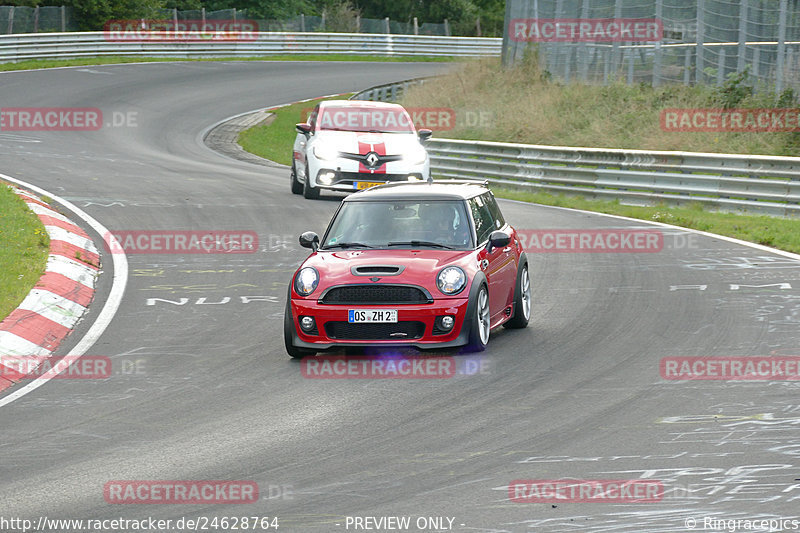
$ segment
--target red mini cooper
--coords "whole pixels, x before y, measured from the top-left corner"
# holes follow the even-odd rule
[[[527,258],[514,228],[506,223],[487,184],[478,182],[439,181],[384,184],[345,197],[321,240],[313,231],[300,235],[300,245],[314,250],[295,273],[289,287],[284,324],[285,347],[290,356],[298,358],[331,348],[361,346],[414,346],[420,349],[465,346],[474,352],[486,349],[491,329],[501,325],[513,328],[526,328],[531,314],[531,292]]]

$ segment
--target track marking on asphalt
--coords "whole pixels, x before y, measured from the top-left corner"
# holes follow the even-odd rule
[[[622,216],[585,210],[540,204],[518,200],[500,198],[501,201],[515,203],[524,205],[541,207],[559,210],[564,210],[579,213],[607,217],[644,224],[653,225],[696,234],[721,240],[790,258],[800,262],[800,254],[798,254],[726,236],[689,228],[682,227],[655,221],[650,221]]]
[[[87,332],[70,352],[69,355],[80,357],[87,352],[104,332],[114,317],[121,303],[127,283],[128,271],[127,256],[123,253],[111,254],[114,272],[112,280],[112,286],[108,297],[102,309],[96,319]],[[0,174],[0,178],[24,187],[41,195],[51,198],[72,212],[84,221],[99,235],[111,235],[109,230],[92,217],[68,201],[50,192],[31,184],[4,174]],[[55,376],[55,374],[49,377],[40,377],[32,381],[21,388],[0,399],[0,407],[7,405],[40,387]]]

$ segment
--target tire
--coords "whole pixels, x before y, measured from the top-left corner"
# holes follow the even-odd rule
[[[319,188],[312,187],[310,184],[310,178],[308,170],[308,166],[306,166],[306,170],[305,179],[303,187],[303,194],[304,198],[309,199],[318,199],[320,195],[320,191]]]
[[[532,307],[530,280],[527,261],[518,269],[517,282],[515,289],[513,315],[511,319],[504,324],[506,328],[519,329],[527,327],[530,319]]]
[[[488,290],[485,284],[482,284],[476,295],[473,310],[473,315],[470,319],[471,324],[469,338],[466,349],[470,352],[480,352],[485,350],[488,343],[491,329]]]
[[[284,321],[284,340],[287,353],[293,358],[302,358],[306,356],[309,356],[317,354],[313,350],[295,347],[293,343],[294,329],[294,325],[291,313],[291,307],[289,301],[287,302]]]
[[[291,192],[294,194],[302,194],[304,188],[303,183],[299,182],[297,178],[296,169],[295,164],[293,163],[290,177],[291,183]]]

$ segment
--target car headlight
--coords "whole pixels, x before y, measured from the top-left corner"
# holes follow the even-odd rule
[[[426,161],[427,157],[427,152],[424,147],[417,145],[409,150],[404,156],[404,161],[416,165],[422,164]]]
[[[339,155],[339,151],[333,147],[325,144],[315,145],[313,149],[314,154],[318,159],[325,160],[331,160],[336,159]]]
[[[314,292],[318,285],[319,281],[319,275],[315,268],[309,267],[305,267],[298,272],[295,278],[294,287],[296,292],[302,296],[307,296]]]
[[[467,281],[467,277],[464,271],[459,267],[453,266],[449,266],[442,269],[437,276],[436,281],[437,287],[443,294],[450,295],[455,295],[462,291],[466,285]]]

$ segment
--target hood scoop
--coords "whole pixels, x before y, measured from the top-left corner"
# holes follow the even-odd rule
[[[351,267],[351,274],[358,276],[395,276],[401,274],[406,267],[402,265],[360,265]]]

